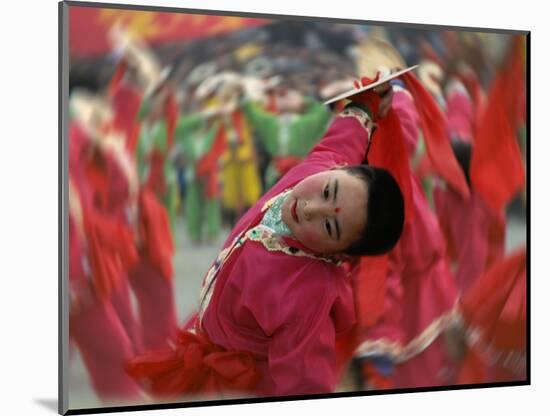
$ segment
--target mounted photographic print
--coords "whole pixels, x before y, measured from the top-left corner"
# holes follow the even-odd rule
[[[336,19],[77,2],[60,2],[60,174],[62,258],[60,274],[60,413],[69,414],[259,402],[529,384],[528,214],[529,210],[529,32]]]

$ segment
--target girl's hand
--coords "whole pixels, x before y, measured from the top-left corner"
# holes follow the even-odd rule
[[[383,84],[373,89],[373,90],[380,98],[380,102],[378,108],[378,112],[375,116],[375,119],[380,119],[385,117],[388,113],[392,106],[393,94],[393,90],[389,82]]]
[[[392,104],[393,92],[390,82],[386,82],[372,89],[367,90],[355,95],[349,96],[349,100],[367,107],[372,115],[374,121],[380,120],[386,116],[391,108]],[[367,78],[362,78],[361,81],[362,85],[367,85],[366,82],[374,82],[380,77],[379,73],[376,78],[371,81]],[[359,81],[356,81],[356,88],[359,88]]]

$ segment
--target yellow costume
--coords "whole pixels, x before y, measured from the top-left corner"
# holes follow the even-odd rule
[[[259,198],[262,192],[255,151],[250,128],[243,115],[239,109],[230,115],[224,116],[224,122],[227,146],[227,149],[220,159],[221,167],[222,193],[222,203],[225,209],[235,212],[238,216],[242,214],[244,210],[253,205]]]

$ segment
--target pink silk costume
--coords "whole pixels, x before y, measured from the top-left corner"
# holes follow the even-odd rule
[[[308,176],[341,166],[360,164],[364,158],[373,124],[364,114],[355,110],[345,110],[334,121],[320,142],[314,147],[305,161],[291,170],[242,217],[228,238],[220,255],[204,279],[199,312],[180,335],[181,344],[174,350],[153,352],[138,357],[129,364],[129,371],[137,378],[147,378],[154,394],[161,396],[178,396],[208,392],[220,395],[232,387],[241,395],[278,396],[333,392],[337,384],[336,337],[350,329],[356,321],[351,285],[343,267],[332,260],[314,255],[293,239],[276,237],[265,228],[257,227],[264,214],[264,209],[274,197],[291,188]],[[195,370],[202,365],[205,369]]]
[[[383,358],[394,364],[388,385],[370,386],[376,388],[405,388],[444,385],[453,383],[457,375],[457,368],[447,357],[442,338],[439,336],[447,323],[455,315],[454,306],[457,300],[457,290],[446,260],[445,243],[436,218],[430,207],[417,177],[411,174],[411,184],[413,208],[414,213],[410,223],[406,224],[401,238],[396,247],[390,252],[383,312],[375,324],[362,332],[360,336],[361,343],[356,351],[357,356],[374,359]],[[410,97],[405,91],[396,91],[393,100],[393,107],[399,117],[408,151],[415,150],[419,132],[417,112]]]

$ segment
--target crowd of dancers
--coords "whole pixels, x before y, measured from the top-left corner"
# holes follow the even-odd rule
[[[370,37],[358,47],[357,80],[346,75],[320,86],[315,97],[287,85],[283,76],[254,77],[229,70],[203,76],[183,98],[171,76],[174,69],[161,64],[148,45],[119,26],[109,33],[118,61],[109,83],[94,91],[73,87],[69,102],[69,232],[70,340],[82,355],[94,392],[106,403],[248,396],[259,397],[334,392],[351,378],[353,390],[419,387],[524,380],[526,376],[526,247],[506,251],[506,209],[517,196],[525,205],[525,39],[510,36],[499,66],[489,78],[464,60],[451,60],[454,44],[449,40],[446,57],[425,42],[418,71],[391,78],[406,62],[386,40]],[[233,230],[205,276],[197,313],[182,322],[177,322],[173,262],[178,240],[174,224],[183,216],[188,238],[197,245],[214,242],[226,225]],[[353,205],[364,189],[347,176],[365,181],[368,200],[362,245],[337,246],[352,230]],[[329,237],[313,238],[302,227],[320,219]],[[321,101],[355,88],[345,98],[325,106]],[[368,87],[384,77],[388,80],[375,88]],[[392,196],[393,183],[397,183],[400,194]],[[321,201],[312,196],[319,185]]]

